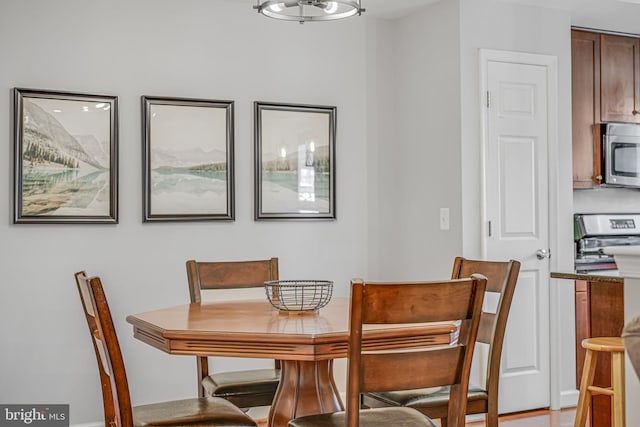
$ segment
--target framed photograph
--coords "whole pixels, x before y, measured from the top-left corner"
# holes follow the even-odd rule
[[[335,157],[336,107],[328,106],[290,105],[273,103],[255,102],[255,220],[276,219],[335,219]]]
[[[118,223],[118,149],[117,96],[109,96],[14,88],[14,223]]]
[[[179,221],[234,220],[234,101],[228,101],[142,96],[143,121],[144,221]]]

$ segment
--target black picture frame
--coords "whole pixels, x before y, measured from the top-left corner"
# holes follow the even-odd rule
[[[335,152],[337,107],[331,106],[288,104],[255,101],[254,106],[254,149],[255,220],[336,220],[336,188],[335,179],[336,157]]]
[[[14,150],[14,224],[33,223],[65,223],[70,224],[93,223],[118,224],[118,96],[19,88],[14,88],[13,128]]]
[[[143,222],[166,221],[199,221],[222,220],[231,221],[235,219],[234,196],[234,101],[168,97],[142,96],[143,166]]]

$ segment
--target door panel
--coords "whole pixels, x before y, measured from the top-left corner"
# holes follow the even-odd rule
[[[500,191],[502,212],[502,217],[499,239],[520,239],[528,236],[535,238],[538,232],[535,204],[535,198],[531,197],[535,192],[535,139],[528,137],[501,137],[499,142],[500,146],[500,170],[501,174],[499,178],[501,187]]]
[[[529,319],[535,319],[539,310],[538,293],[538,285],[539,279],[536,271],[521,271],[514,297],[509,320],[512,325],[521,325],[516,332],[511,327],[508,332],[503,351],[504,356],[503,360],[502,373],[504,377],[535,374],[539,371],[541,356],[539,350],[539,340],[530,338],[539,336],[537,321],[532,323]]]

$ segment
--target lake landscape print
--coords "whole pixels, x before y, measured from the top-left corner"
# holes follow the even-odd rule
[[[49,94],[32,96],[26,93],[18,93],[21,98],[20,123],[17,140],[17,151],[20,155],[18,167],[20,171],[16,193],[19,198],[18,204],[20,208],[16,220],[34,218],[51,219],[54,223],[56,219],[67,220],[104,219],[108,222],[115,221],[112,181],[112,157],[115,146],[112,124],[115,98],[99,99]]]
[[[260,192],[258,216],[276,218],[333,218],[333,152],[335,111],[330,107],[296,106],[285,106],[277,104],[257,104],[260,123],[258,147],[259,155]]]
[[[231,137],[228,124],[232,113],[232,103],[228,102],[221,104],[215,101],[163,100],[145,97],[146,139],[147,164],[146,169],[146,220],[232,219],[231,190]]]

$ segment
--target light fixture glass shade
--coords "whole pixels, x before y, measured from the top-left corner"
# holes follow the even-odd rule
[[[266,16],[277,19],[297,21],[301,23],[309,21],[323,21],[341,19],[360,14],[366,10],[361,7],[361,0],[256,0],[256,4],[254,7],[260,13]]]

